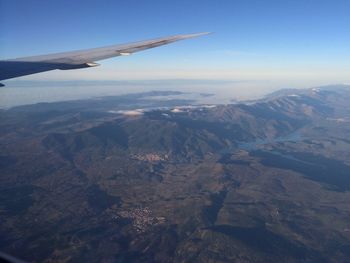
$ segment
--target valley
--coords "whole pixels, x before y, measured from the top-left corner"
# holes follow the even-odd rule
[[[350,256],[350,123],[346,121],[350,116],[350,86],[331,86],[317,89],[295,90],[272,94],[261,100],[224,105],[193,105],[193,100],[161,98],[178,92],[151,92],[89,100],[36,104],[0,111],[0,250],[30,262],[278,262],[346,262]]]

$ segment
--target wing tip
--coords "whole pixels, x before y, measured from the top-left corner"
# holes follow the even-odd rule
[[[206,35],[213,34],[213,32],[200,32],[198,33],[194,33],[190,34],[180,35],[181,37],[186,38],[193,38],[202,36]]]

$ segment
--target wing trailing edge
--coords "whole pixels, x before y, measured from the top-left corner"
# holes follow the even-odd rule
[[[59,53],[44,55],[27,57],[8,60],[0,60],[0,80],[4,80],[18,77],[53,70],[58,69],[63,70],[78,69],[98,66],[99,64],[95,62],[101,60],[113,57],[130,55],[134,53],[172,43],[178,41],[197,37],[209,34],[209,32],[202,33],[199,33],[182,35],[178,35],[125,44],[108,46],[104,47],[82,50]]]

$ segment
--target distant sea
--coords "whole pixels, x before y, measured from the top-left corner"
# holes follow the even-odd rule
[[[196,95],[200,99],[197,103],[218,104],[228,104],[236,101],[257,99],[282,87],[271,84],[267,82],[249,81],[202,80],[156,80],[134,81],[62,81],[58,82],[38,81],[27,81],[14,80],[5,82],[6,86],[0,89],[0,108],[4,109],[22,105],[33,104],[41,102],[50,102],[76,100],[119,95],[151,91],[177,91],[186,92],[183,98],[195,99]]]

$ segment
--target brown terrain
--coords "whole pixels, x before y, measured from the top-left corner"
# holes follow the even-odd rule
[[[0,111],[0,250],[29,262],[344,262],[350,262],[350,92],[349,86],[333,86],[317,89],[279,91],[259,101],[211,107],[200,106],[178,109],[176,105],[189,105],[192,101],[180,100],[154,102],[146,97],[155,94],[138,94],[94,100],[39,104],[19,107]],[[124,114],[123,111],[146,108],[139,114]],[[167,92],[157,92],[156,96],[168,96]]]

